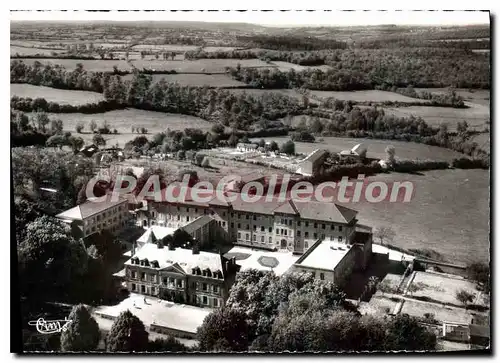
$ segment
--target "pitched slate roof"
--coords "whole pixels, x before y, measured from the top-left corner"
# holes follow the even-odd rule
[[[134,256],[125,263],[127,265],[135,265],[131,263],[132,258],[138,258],[139,260],[148,259],[150,262],[155,260],[158,261],[159,269],[163,269],[176,265],[174,266],[181,269],[187,274],[192,274],[192,270],[197,267],[203,270],[208,269],[213,272],[219,271],[224,274],[223,265],[223,258],[220,254],[216,253],[201,251],[197,254],[193,254],[192,250],[188,249],[178,248],[171,250],[165,247],[160,249],[156,244],[145,244],[142,248],[138,250]]]

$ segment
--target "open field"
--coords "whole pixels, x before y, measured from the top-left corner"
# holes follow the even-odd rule
[[[313,66],[304,66],[292,63],[281,61],[272,61],[271,63],[272,65],[276,65],[278,70],[283,71],[281,72],[289,71],[292,69],[296,70],[294,71],[299,71],[311,69],[318,69],[324,71],[330,70],[332,68],[331,67],[327,65]]]
[[[470,312],[463,309],[448,306],[433,304],[421,301],[411,300],[408,299],[404,301],[402,309],[400,313],[422,318],[424,318],[424,314],[428,313],[433,314],[435,319],[441,322],[445,321],[469,324],[473,316]]]
[[[47,58],[33,59],[25,59],[21,58],[15,60],[22,61],[27,64],[30,65],[37,61],[43,64],[59,65],[64,67],[69,71],[76,69],[77,64],[81,63],[84,70],[96,72],[109,72],[113,71],[113,67],[116,65],[119,70],[132,70],[132,68],[126,61],[120,60],[101,60],[63,59],[51,59]]]
[[[462,306],[462,303],[456,299],[456,292],[462,289],[476,296],[472,304],[482,305],[481,292],[477,290],[473,282],[457,277],[452,277],[442,274],[431,273],[418,271],[415,276],[409,288],[414,287],[419,290],[413,292],[409,292],[410,296],[419,297],[428,297],[434,300],[445,303]]]
[[[168,82],[176,82],[180,85],[185,86],[204,86],[206,85],[212,87],[229,87],[246,86],[246,84],[242,82],[234,80],[228,76],[224,74],[215,74],[211,75],[205,74],[153,74],[152,77],[153,82],[157,82],[164,78]],[[125,80],[132,79],[133,75],[129,74],[122,77]]]
[[[209,47],[204,47],[203,50],[205,52],[216,52],[220,51],[221,52],[225,52],[232,51],[236,49],[236,47],[217,46],[207,46]]]
[[[489,132],[487,133],[483,133],[477,134],[472,136],[471,141],[473,141],[477,143],[480,148],[486,151],[490,150],[491,145],[490,144],[490,134]]]
[[[168,44],[140,44],[138,45],[134,45],[131,49],[138,51],[144,50],[157,51],[183,51],[183,52],[197,49],[198,47],[194,45],[184,45],[180,44],[176,45]]]
[[[482,105],[489,106],[490,100],[490,90],[485,90],[481,89],[473,90],[459,88],[453,90],[466,101],[473,103],[476,103]],[[416,91],[425,91],[435,93],[447,93],[449,88],[415,88]]]
[[[422,117],[429,125],[438,126],[443,123],[448,124],[448,129],[451,131],[455,130],[458,122],[466,121],[470,128],[474,128],[481,130],[487,126],[487,122],[490,118],[490,113],[489,106],[469,102],[465,102],[465,104],[470,107],[466,109],[461,109],[446,107],[416,106],[393,108],[386,108],[386,114],[392,114],[399,117],[408,117],[411,115]]]
[[[26,55],[26,56],[37,55],[44,55],[48,56],[52,54],[53,52],[58,53],[58,54],[63,52],[62,50],[52,49],[51,49],[34,48],[30,47],[10,46],[10,55],[12,56],[17,54],[21,56]]]
[[[367,156],[371,158],[377,158],[382,159],[386,158],[385,148],[389,145],[393,145],[396,150],[396,159],[418,159],[423,160],[427,159],[436,160],[450,161],[457,157],[461,157],[464,155],[448,149],[422,144],[390,140],[383,140],[355,138],[325,137],[317,138],[318,142],[313,143],[295,142],[296,152],[301,153],[308,154],[317,149],[321,148],[329,150],[333,152],[339,152],[343,150],[350,149],[357,144],[363,143],[368,148]],[[280,145],[291,138],[287,136],[279,137],[265,138],[266,141],[275,141]],[[260,139],[254,139],[255,142]]]
[[[408,97],[397,93],[385,91],[375,90],[351,91],[323,91],[311,90],[309,95],[319,98],[325,98],[332,97],[336,99],[343,100],[349,100],[357,102],[383,102],[387,101],[402,102],[419,102],[423,104],[430,102],[425,100]]]
[[[200,118],[192,116],[133,109],[126,109],[124,110],[116,110],[98,114],[83,114],[79,113],[63,114],[49,114],[49,118],[57,118],[63,121],[65,130],[75,132],[75,127],[78,122],[83,122],[85,126],[83,131],[90,132],[89,125],[92,120],[95,120],[99,128],[105,120],[111,129],[116,128],[120,134],[116,135],[104,135],[114,145],[117,141],[121,145],[139,135],[138,133],[131,134],[131,127],[144,127],[148,129],[148,137],[152,134],[164,131],[168,128],[172,130],[182,130],[188,127],[197,128],[207,130],[211,128],[212,124]],[[93,134],[88,134],[91,139]],[[85,138],[86,134],[80,135]]]
[[[298,100],[302,100],[302,94],[292,89],[275,89],[271,90],[265,89],[231,89],[230,92],[235,94],[239,94],[244,93],[257,96],[265,94],[273,93],[277,93],[291,97],[293,97],[297,99]]]
[[[45,98],[48,102],[52,101],[62,104],[80,105],[90,103],[96,103],[105,99],[101,93],[82,91],[64,90],[41,86],[37,86],[28,84],[11,84],[10,87],[11,97],[15,95],[21,97],[28,98],[38,98],[36,97]]]
[[[151,69],[169,71],[174,70],[180,73],[184,72],[191,73],[225,73],[225,67],[236,67],[239,63],[243,69],[243,67],[270,67],[267,63],[257,59],[240,60],[238,59],[201,59],[197,60],[186,61],[174,60],[139,60],[133,61],[134,66],[140,69],[144,68]]]
[[[490,250],[489,231],[489,172],[482,170],[455,170],[436,170],[414,175],[397,173],[381,174],[365,178],[369,181],[380,181],[390,183],[397,181],[411,181],[414,186],[414,197],[409,203],[391,203],[387,202],[373,203],[363,201],[356,203],[347,203],[346,206],[359,211],[358,218],[361,224],[373,226],[374,229],[383,226],[391,227],[396,234],[392,244],[406,249],[415,248],[421,249],[425,248],[433,250],[443,255],[445,260],[454,263],[467,263],[477,260],[485,262],[489,261]]]

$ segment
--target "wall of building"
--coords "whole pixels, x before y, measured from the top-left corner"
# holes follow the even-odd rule
[[[127,225],[130,215],[127,205],[127,201],[120,204],[84,219],[81,224],[83,235],[87,236],[93,233],[107,229],[112,232],[116,232]]]
[[[196,207],[185,205],[173,205],[162,203],[149,203],[149,212],[138,215],[139,224],[146,226],[156,224],[174,228],[182,227],[203,215],[210,215],[220,227],[221,233],[217,238],[243,245],[294,252],[300,254],[308,250],[319,238],[341,240],[347,243],[354,232],[355,223],[350,225],[302,219],[298,216],[286,214],[276,214],[272,215],[261,213],[255,213],[239,211],[232,211],[227,207],[220,206],[202,207]]]
[[[234,280],[235,271],[229,267],[224,279],[200,275],[184,274],[176,270],[159,270],[149,267],[137,265],[127,265],[125,273],[126,284],[129,291],[145,295],[154,296],[163,299],[171,301],[204,307],[216,308],[224,305],[225,300],[227,299],[229,290]]]

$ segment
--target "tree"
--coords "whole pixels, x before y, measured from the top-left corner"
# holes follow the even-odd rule
[[[392,242],[392,241],[395,236],[395,232],[389,227],[382,226],[382,227],[377,228],[373,236],[380,239],[380,244],[383,245],[388,242]]]
[[[264,139],[261,139],[258,144],[260,148],[261,147],[265,147],[266,145],[266,143]]]
[[[144,325],[140,319],[133,315],[128,309],[120,314],[113,324],[106,338],[106,350],[112,352],[139,352],[146,351],[148,347],[148,333],[145,329]]]
[[[98,146],[104,146],[106,145],[106,141],[102,135],[100,134],[95,134],[93,138],[93,143]]]
[[[100,337],[100,333],[98,324],[90,314],[86,306],[82,304],[74,306],[68,318],[71,322],[68,325],[66,330],[61,333],[61,350],[64,352],[86,352],[95,351],[99,343]]]
[[[270,145],[270,149],[271,151],[275,151],[279,150],[279,147],[276,141],[271,141]]]
[[[84,124],[82,122],[78,122],[75,127],[75,131],[78,133],[82,133],[82,132],[84,128]]]
[[[394,165],[395,161],[395,150],[394,146],[390,145],[388,146],[387,146],[385,150],[386,154],[386,161],[390,166]]]
[[[466,310],[469,302],[470,303],[474,301],[475,295],[463,289],[457,291],[455,296],[457,300],[461,302],[464,306]]]
[[[97,129],[97,124],[95,120],[91,120],[90,125],[89,123],[89,127],[92,133],[93,132]]]
[[[198,328],[197,336],[199,341],[200,350],[205,351],[245,351],[248,347],[248,326],[246,320],[246,314],[241,310],[224,307],[212,312],[206,316],[201,327]]]
[[[293,141],[289,140],[287,141],[281,145],[280,152],[283,153],[290,155],[294,155],[295,153],[295,145]]]
[[[57,147],[61,148],[65,145],[67,140],[66,140],[64,136],[59,134],[55,134],[47,139],[46,144],[46,146],[51,147]]]
[[[62,133],[63,129],[63,121],[59,119],[55,119],[57,120],[51,120],[50,125],[50,129],[52,132],[57,134]]]
[[[80,137],[75,137],[71,136],[67,141],[67,142],[71,147],[74,152],[76,152],[81,149],[84,145],[84,140]]]
[[[414,351],[435,350],[436,344],[436,336],[425,328],[420,325],[417,319],[406,314],[399,314],[390,320],[387,326],[387,336],[385,340],[386,343],[384,349],[387,350],[405,350]]]
[[[35,299],[41,299],[45,296],[52,294],[61,294],[68,295],[78,290],[78,283],[86,272],[88,259],[85,250],[82,245],[71,236],[69,228],[63,222],[48,216],[43,216],[28,224],[25,237],[22,241],[18,241],[18,260],[20,271],[21,291],[24,296],[36,296]]]
[[[153,341],[149,341],[147,352],[179,352],[188,351],[187,347],[178,341],[178,340],[171,336],[167,338],[157,338]]]
[[[480,262],[475,262],[467,265],[467,272],[468,278],[483,286],[489,285],[490,277],[490,269],[488,265],[484,263]]]
[[[216,124],[214,124],[211,129],[214,133],[218,134],[222,134],[223,133],[225,128],[224,127],[224,126],[218,123]]]
[[[228,140],[228,145],[235,148],[239,141],[238,136],[235,134],[231,134],[231,135]]]
[[[46,125],[48,125],[50,121],[49,117],[48,116],[45,112],[41,111],[36,111],[38,112],[33,113],[30,119],[31,123],[32,123],[34,128],[38,130],[40,132],[45,132]],[[38,109],[38,108],[39,107],[35,106],[32,108],[37,109]],[[45,108],[41,107],[39,109],[44,109]],[[32,102],[34,102],[38,99],[36,99]]]
[[[24,238],[25,233],[27,225],[32,222],[37,218],[41,216],[41,212],[37,210],[37,205],[33,202],[24,198],[18,197],[13,201],[15,201],[14,208],[15,213],[14,214],[16,235],[17,243],[20,243]]]
[[[201,153],[196,153],[194,157],[194,164],[200,166],[202,166],[202,163],[205,158],[205,155]]]

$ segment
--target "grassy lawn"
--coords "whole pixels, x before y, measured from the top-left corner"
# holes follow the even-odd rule
[[[57,102],[61,104],[80,105],[91,103],[96,103],[105,99],[101,93],[82,91],[64,90],[42,86],[38,86],[27,84],[11,84],[10,87],[11,97],[15,95],[21,97],[28,98],[28,97],[33,99],[39,97],[44,98],[49,102]]]
[[[49,117],[57,117],[63,120],[65,129],[73,131],[78,122],[83,122],[85,126],[84,131],[90,131],[88,125],[94,119],[99,127],[105,120],[111,129],[115,128],[121,133],[131,133],[131,126],[138,127],[146,127],[149,134],[165,131],[168,127],[172,130],[182,130],[186,128],[197,128],[207,130],[211,128],[212,124],[200,118],[193,116],[134,109],[127,109],[123,110],[116,110],[98,114],[82,114],[78,113],[66,114],[49,114]]]
[[[25,63],[31,65],[36,61],[45,64],[60,65],[66,68],[66,70],[71,71],[75,69],[77,64],[80,63],[83,65],[83,69],[88,71],[99,72],[108,72],[113,71],[113,67],[116,65],[120,70],[132,70],[131,66],[124,60],[103,60],[97,59],[93,60],[71,59],[42,59],[25,59],[21,58],[16,60],[20,61],[21,60]]]
[[[364,201],[357,203],[346,203],[345,206],[358,210],[359,223],[371,226],[375,229],[381,226],[390,226],[396,234],[392,244],[404,248],[427,248],[441,253],[446,261],[454,263],[464,263],[471,262],[477,259],[488,263],[490,246],[489,231],[489,172],[482,170],[458,170],[439,170],[426,172],[420,175],[414,175],[395,173],[378,175],[366,178],[370,181],[379,181],[391,183],[397,181],[412,181],[414,186],[414,197],[409,203],[391,203],[387,202],[373,203]]]

